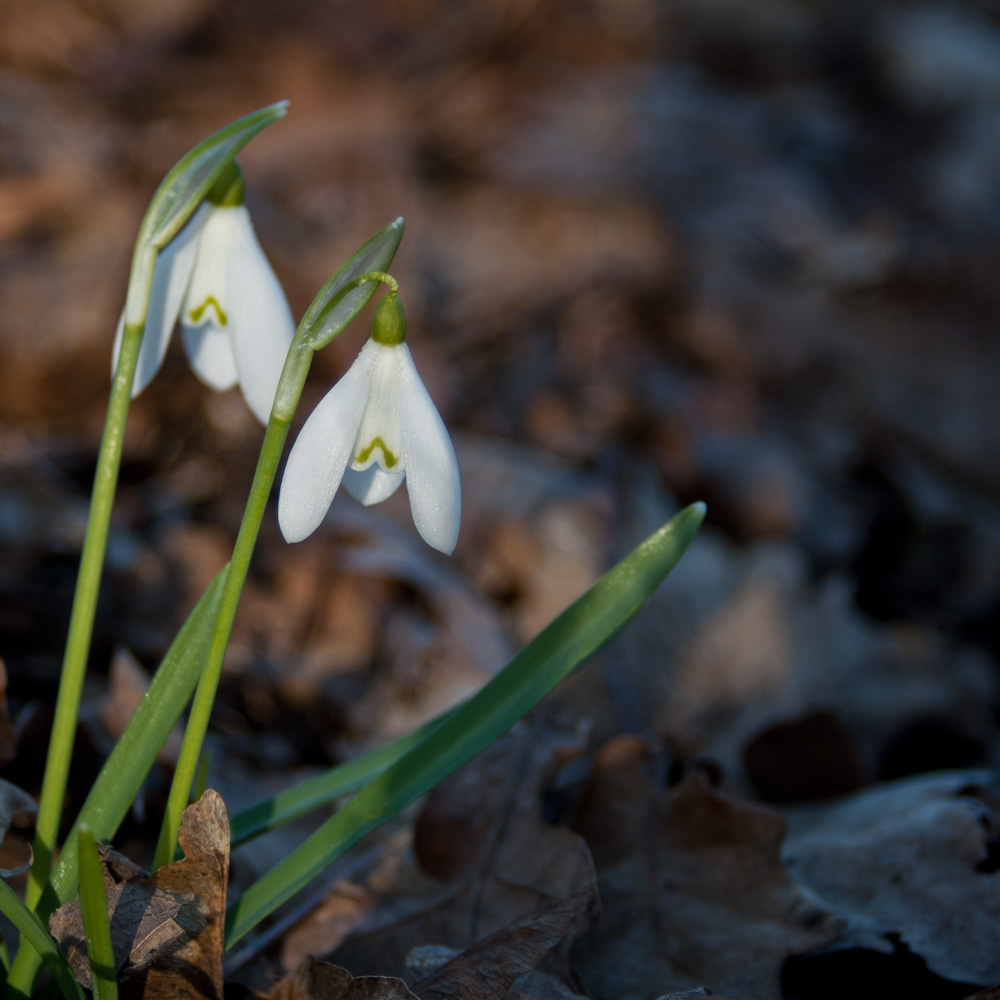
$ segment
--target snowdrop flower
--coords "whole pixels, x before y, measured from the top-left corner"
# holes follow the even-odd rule
[[[161,367],[175,322],[180,318],[186,351],[196,375],[214,390],[225,391],[237,384],[253,414],[266,425],[288,348],[294,333],[294,321],[281,287],[259,245],[243,200],[243,179],[234,163],[235,173],[224,176],[183,229],[160,253],[154,271],[149,309],[133,387],[133,398],[141,392]],[[112,372],[117,364],[123,330],[123,317],[117,329]]]
[[[417,530],[429,545],[449,555],[454,549],[459,532],[461,497],[457,460],[448,432],[418,375],[405,340],[405,315],[398,299],[392,291],[382,299],[376,311],[372,336],[346,374],[320,402],[303,426],[289,455],[280,490],[278,512],[280,529],[288,542],[301,541],[320,525],[342,481],[350,494],[366,506],[380,502],[395,492],[406,478],[412,516]]]

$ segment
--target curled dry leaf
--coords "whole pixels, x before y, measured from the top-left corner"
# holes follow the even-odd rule
[[[788,875],[779,857],[785,821],[771,809],[740,802],[711,788],[702,775],[693,774],[676,787],[664,791],[653,775],[657,761],[648,744],[636,737],[622,737],[608,743],[599,754],[575,824],[593,849],[603,910],[602,922],[573,952],[572,961],[590,995],[612,998],[661,996],[665,990],[683,990],[703,986],[749,1000],[779,1000],[779,970],[786,957],[825,946],[837,938],[841,929],[832,914]]]
[[[182,997],[219,999],[223,996],[222,947],[229,860],[229,829],[224,803],[218,793],[208,789],[199,801],[185,810],[178,840],[185,856],[149,876],[121,854],[105,849],[102,860],[120,997],[153,1000]],[[80,982],[89,989],[91,982],[79,901],[64,904],[50,917],[50,930],[62,948]]]

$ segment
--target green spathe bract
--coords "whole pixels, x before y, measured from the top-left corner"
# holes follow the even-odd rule
[[[292,346],[289,351],[275,397],[273,411],[275,418],[290,422],[298,403],[313,354],[336,338],[358,314],[375,293],[384,271],[392,261],[404,232],[404,219],[399,217],[368,240],[337,269],[316,295],[298,326]]]
[[[427,736],[392,763],[276,867],[248,889],[227,911],[226,947],[230,947],[281,904],[320,873],[363,836],[393,816],[500,736],[584,660],[593,654],[634,615],[684,553],[704,519],[704,504],[694,504],[683,510],[628,555],[518,653],[509,664],[466,703],[433,726]]]
[[[130,325],[141,324],[145,318],[156,255],[182,228],[219,177],[241,149],[259,132],[286,114],[288,101],[281,101],[252,113],[227,125],[195,146],[168,173],[154,195],[140,228],[135,247],[125,310],[125,322]]]
[[[405,220],[399,217],[370,240],[339,268],[318,293],[303,319],[301,327],[307,331],[309,344],[315,352],[330,343],[348,324],[374,294],[378,286],[377,279],[349,287],[357,279],[371,272],[384,272],[393,258],[403,234]]]

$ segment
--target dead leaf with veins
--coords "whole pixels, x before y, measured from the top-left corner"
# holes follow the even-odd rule
[[[218,793],[208,789],[199,801],[185,810],[177,841],[186,856],[148,875],[122,855],[105,849],[102,859],[120,998],[149,1000],[181,998],[222,1000],[222,949],[229,860],[229,829],[224,803]],[[62,948],[80,982],[89,989],[91,982],[79,901],[64,904],[50,917],[50,930]]]
[[[307,957],[300,964],[296,971],[278,982],[263,1000],[418,1000],[402,980],[393,977],[371,976],[354,977],[350,972],[336,965]]]
[[[545,907],[477,942],[416,983],[413,987],[422,1000],[500,1000],[519,977],[536,969],[551,950],[557,950],[568,940],[574,940],[596,921],[596,898],[581,893],[565,901]]]
[[[567,829],[549,825],[542,818],[542,794],[560,765],[580,753],[581,741],[526,725],[518,727],[438,786],[430,794],[414,828],[414,852],[422,870],[399,863],[393,872],[381,868],[365,890],[356,885],[340,885],[331,896],[337,905],[325,905],[286,935],[282,957],[286,967],[295,967],[304,954],[326,948],[338,962],[357,972],[390,973],[413,979],[406,957],[417,946],[435,945],[462,952],[495,935],[509,934],[522,950],[520,962],[530,964],[523,956],[541,949],[540,956],[562,968],[570,945],[594,923],[597,905],[592,859],[582,839]],[[554,906],[566,921],[556,940],[544,908]],[[348,905],[356,917],[352,935],[344,941]]]
[[[837,939],[841,928],[832,913],[790,877],[779,857],[786,823],[771,809],[737,800],[712,788],[702,774],[692,774],[676,787],[664,790],[654,775],[660,762],[649,745],[639,737],[620,737],[607,743],[599,753],[574,826],[584,836],[594,853],[603,912],[601,923],[573,950],[572,964],[590,995],[612,998],[653,997],[703,986],[747,1000],[780,1000],[779,973],[785,958],[822,947]]]

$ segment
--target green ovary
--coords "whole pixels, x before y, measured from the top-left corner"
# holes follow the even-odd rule
[[[384,468],[388,469],[393,468],[398,462],[398,456],[394,455],[388,448],[381,436],[376,436],[368,445],[355,456],[355,462],[361,465],[367,462],[375,448],[379,448],[382,452]]]
[[[208,296],[202,304],[191,310],[189,314],[192,322],[196,323],[200,322],[202,316],[210,305],[215,308],[220,325],[226,326],[228,322],[227,315],[214,296]]]

